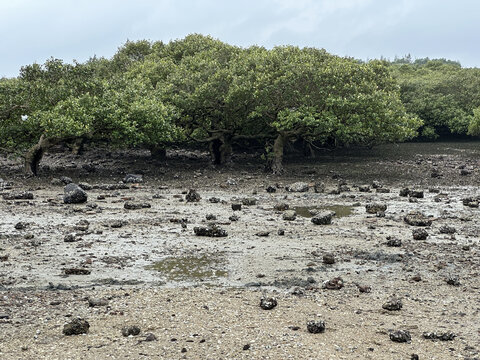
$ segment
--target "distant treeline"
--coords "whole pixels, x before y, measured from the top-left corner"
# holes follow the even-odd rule
[[[334,56],[321,49],[284,46],[268,50],[262,47],[238,48],[207,36],[194,34],[168,43],[144,41],[126,42],[111,59],[93,57],[84,63],[68,64],[53,58],[42,64],[23,66],[18,77],[0,79],[0,147],[3,151],[16,152],[25,157],[25,171],[35,175],[43,153],[57,143],[66,143],[79,152],[84,142],[103,144],[122,148],[143,147],[151,150],[153,156],[163,156],[167,148],[173,146],[208,146],[214,163],[221,164],[228,161],[236,144],[263,146],[266,163],[274,173],[281,173],[284,147],[295,141],[311,151],[319,147],[335,148],[353,145],[372,146],[380,143],[402,141],[420,136],[429,139],[445,133],[480,135],[480,69],[462,69],[459,63],[446,60],[412,60],[407,57],[393,61],[375,60],[364,63],[355,59]]]

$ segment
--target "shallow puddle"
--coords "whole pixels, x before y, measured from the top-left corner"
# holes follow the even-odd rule
[[[224,270],[225,263],[225,259],[218,255],[207,255],[195,256],[187,255],[189,256],[169,257],[164,259],[146,267],[147,270],[152,270],[160,272],[170,281],[195,281],[210,280],[227,276],[228,274],[226,270]]]
[[[297,215],[304,217],[309,218],[313,217],[317,212],[327,210],[335,212],[337,218],[349,216],[353,214],[353,207],[345,205],[330,205],[332,206],[310,207],[296,207],[292,209],[296,211]]]

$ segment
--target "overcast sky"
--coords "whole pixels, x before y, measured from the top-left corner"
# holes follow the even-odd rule
[[[288,44],[324,48],[331,53],[343,56],[347,55],[362,59],[402,56],[409,53],[414,57],[446,58],[459,61],[465,66],[480,66],[480,0],[242,0],[0,0],[0,76],[16,76],[21,66],[35,62],[42,63],[51,56],[70,62],[74,59],[84,61],[93,55],[111,57],[119,46],[127,40],[147,39],[167,41],[183,37],[190,33],[199,33],[212,36],[226,42],[246,47],[255,44],[269,47]]]

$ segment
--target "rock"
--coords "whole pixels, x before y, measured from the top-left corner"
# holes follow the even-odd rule
[[[51,185],[56,186],[60,186],[64,185],[60,179],[56,178],[52,178],[52,180],[50,182]]]
[[[71,184],[66,185],[64,189],[64,195],[63,200],[65,204],[72,204],[85,203],[87,200],[87,193],[81,188],[77,185],[73,183],[69,183]]]
[[[128,210],[136,210],[146,208],[151,208],[151,205],[148,203],[136,202],[130,201],[126,201],[124,204],[124,208]]]
[[[307,322],[307,328],[308,332],[313,334],[322,333],[325,331],[325,322],[322,320],[311,320]]]
[[[473,172],[471,170],[465,169],[461,169],[460,171],[460,175],[463,176],[471,175]]]
[[[459,280],[458,276],[451,275],[447,277],[446,282],[448,285],[455,286],[460,286],[461,284]]]
[[[401,343],[407,343],[411,342],[411,336],[409,332],[405,330],[397,330],[399,331],[391,332],[389,335],[391,341]]]
[[[378,193],[390,193],[390,189],[386,188],[377,188],[376,191]]]
[[[262,231],[257,233],[254,235],[261,237],[265,237],[269,236],[270,232],[266,231]]]
[[[437,340],[444,341],[453,341],[456,336],[454,333],[450,332],[441,333],[440,331],[439,333],[433,332],[426,332],[422,334],[425,339]]]
[[[214,197],[210,197],[208,201],[211,203],[219,203],[221,201],[220,198]]]
[[[25,222],[19,221],[21,222],[16,223],[14,227],[17,230],[23,230],[27,228],[28,224],[29,223]]]
[[[257,204],[257,200],[254,198],[246,198],[242,199],[242,204],[246,206],[252,206]]]
[[[413,211],[406,215],[404,218],[405,223],[406,223],[412,226],[430,226],[432,223],[432,219],[431,219],[427,217],[422,213],[417,211]]]
[[[329,253],[323,255],[323,262],[324,264],[328,264],[330,265],[335,263],[335,258],[333,254]]]
[[[317,193],[323,193],[325,192],[325,188],[326,188],[324,183],[318,182],[317,181],[314,185],[314,192]]]
[[[473,208],[477,208],[479,207],[480,199],[478,198],[468,197],[470,198],[466,198],[462,199],[462,201],[463,205],[469,207]]]
[[[387,209],[387,205],[382,203],[370,203],[372,204],[368,204],[364,207],[366,208],[366,212],[370,214],[376,214],[380,212],[385,212]]]
[[[88,275],[92,272],[90,270],[81,268],[68,268],[64,270],[65,275]]]
[[[186,193],[185,200],[188,202],[199,202],[201,199],[201,197],[196,190],[192,189],[190,189],[187,194]]]
[[[339,290],[344,287],[344,283],[342,278],[338,277],[323,282],[322,287],[323,289],[334,290]]]
[[[5,193],[2,195],[4,200],[31,200],[34,198],[33,193],[26,191],[22,191],[20,192],[13,192]]]
[[[402,309],[403,305],[403,304],[400,298],[395,297],[397,296],[392,296],[387,302],[382,305],[382,308],[389,311],[398,311]]]
[[[266,192],[269,193],[275,193],[277,191],[276,187],[270,185],[266,188]]]
[[[375,180],[372,183],[372,188],[377,189],[382,188],[383,186],[379,181]]]
[[[233,222],[237,221],[239,220],[239,216],[235,215],[233,215],[229,217],[229,220]]]
[[[260,307],[264,310],[270,310],[274,308],[278,305],[277,300],[274,298],[262,297],[260,301]]]
[[[301,182],[297,182],[286,186],[286,190],[289,192],[308,192],[309,190],[309,186],[307,183]]]
[[[228,236],[228,233],[223,229],[215,225],[211,225],[207,227],[194,227],[194,231],[195,235],[199,236],[214,237],[224,237]]]
[[[143,176],[139,174],[127,174],[123,179],[122,181],[125,183],[143,183]]]
[[[418,229],[413,229],[412,231],[412,235],[414,240],[426,240],[428,236],[428,232],[424,229],[420,229],[422,228]]]
[[[64,335],[69,336],[74,335],[87,334],[90,326],[88,322],[88,321],[85,320],[80,318],[78,318],[73,320],[73,321],[69,323],[64,325],[63,332]]]
[[[145,341],[148,342],[156,341],[157,339],[157,337],[152,333],[146,333],[145,336]]]
[[[411,354],[411,359],[409,360],[419,360],[419,356],[416,354]]]
[[[327,225],[331,224],[332,218],[335,214],[335,212],[329,211],[318,212],[314,217],[311,218],[311,222],[316,225]]]
[[[295,220],[297,215],[295,211],[293,210],[286,210],[283,214],[283,220],[290,221],[291,221]]]
[[[205,220],[212,221],[217,220],[217,219],[216,215],[212,214],[207,214],[205,218],[207,219]]]
[[[456,233],[456,229],[453,227],[447,225],[443,225],[439,230],[441,234],[452,234]]]
[[[280,237],[281,236],[285,235],[285,230],[283,229],[278,229],[277,233]]]
[[[87,220],[83,219],[85,220],[80,220],[74,227],[75,230],[80,231],[87,231],[89,227],[89,223],[88,220]]]
[[[368,185],[361,185],[358,187],[358,191],[361,192],[370,192],[370,186]]]
[[[410,190],[409,194],[409,197],[416,198],[424,198],[424,191],[422,190]]]
[[[78,186],[82,189],[86,191],[94,189],[93,188],[93,186],[87,183],[79,183]]]
[[[357,284],[357,289],[358,287],[359,292],[364,293],[370,293],[371,291],[371,287],[367,285],[361,285]]]
[[[110,223],[110,227],[113,228],[119,228],[123,227],[126,223],[125,221],[119,220],[114,220]]]
[[[277,211],[284,211],[289,209],[289,205],[286,203],[278,203],[274,205],[274,210]]]
[[[233,203],[231,206],[232,210],[235,211],[240,211],[242,207],[242,204],[237,203]]]
[[[246,351],[250,349],[251,345],[249,344],[247,344],[243,346],[243,350]]]
[[[122,183],[120,184],[102,184],[98,186],[99,189],[104,190],[117,190],[128,189],[128,187],[126,184]]]
[[[129,325],[131,326],[126,326],[122,328],[121,332],[124,337],[133,336],[139,335],[141,330],[140,329],[138,326],[134,325]]]
[[[76,236],[75,238],[75,234],[66,234],[64,238],[64,242],[73,242],[77,241]]]
[[[61,178],[59,179],[62,184],[67,185],[74,182],[73,181],[70,177],[65,176],[61,176],[63,177],[59,177]]]
[[[400,191],[399,196],[404,197],[405,197],[409,196],[410,192],[410,189],[408,188],[402,188]]]
[[[90,298],[88,299],[89,307],[96,307],[107,306],[109,302],[107,299],[103,298]]]
[[[386,245],[390,247],[401,247],[402,243],[402,241],[400,239],[392,237],[387,237],[387,240]]]

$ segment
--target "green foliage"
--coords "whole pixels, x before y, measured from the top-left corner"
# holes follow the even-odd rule
[[[417,116],[422,119],[426,128],[422,130],[426,137],[431,137],[435,134],[443,133],[458,134],[467,134],[474,108],[480,107],[480,69],[462,68],[458,62],[441,59],[431,60],[427,58],[408,62],[397,61],[393,63],[392,69],[401,87],[401,98],[408,112]]]

